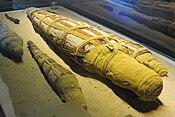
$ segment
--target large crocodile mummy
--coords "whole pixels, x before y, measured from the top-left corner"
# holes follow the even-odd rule
[[[51,12],[34,8],[29,8],[27,11],[28,17],[31,21],[35,29],[41,34],[45,36],[47,40],[53,43],[57,48],[62,49],[66,53],[71,56],[72,59],[83,67],[87,70],[91,72],[96,73],[111,80],[115,84],[121,87],[128,89],[132,91],[142,100],[147,101],[151,101],[157,99],[161,92],[163,87],[163,83],[160,75],[162,76],[167,75],[167,71],[153,56],[148,50],[141,46],[136,46],[138,45],[127,41],[122,40],[115,36],[98,28],[94,27],[82,22],[73,20]],[[140,55],[140,61],[136,60]],[[153,64],[151,64],[153,60]]]

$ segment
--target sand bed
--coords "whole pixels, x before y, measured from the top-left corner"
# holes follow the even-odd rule
[[[34,30],[29,20],[23,10],[21,11],[13,12],[9,12],[9,15],[20,19],[20,24],[18,25],[14,24],[10,21],[6,19],[3,13],[0,14],[0,19],[19,35],[23,38],[24,42],[24,47],[23,63],[15,63],[9,59],[0,54],[0,74],[3,82],[7,85],[9,89],[9,93],[16,115],[19,117],[29,116],[31,114],[36,113],[42,109],[47,108],[58,105],[62,103],[59,97],[55,94],[47,83],[37,64],[32,57],[27,47],[27,41],[32,40],[40,49],[46,53],[60,64],[73,72],[76,76],[82,88],[83,93],[87,102],[88,109],[87,111],[94,117],[120,117],[125,116],[130,114],[135,117],[156,117],[154,116],[163,117],[173,117],[175,114],[174,108],[175,102],[175,74],[173,70],[175,69],[175,62],[172,61],[162,56],[155,52],[153,52],[156,56],[169,71],[168,77],[163,78],[164,84],[164,88],[158,100],[154,102],[145,102],[139,101],[135,95],[129,91],[121,88],[114,85],[109,81],[99,76],[90,74],[82,69],[67,58],[68,60],[64,61],[52,51],[43,39]],[[113,31],[102,26],[81,16],[62,7],[59,7],[55,12],[74,19],[84,21],[93,25],[102,27],[104,30]],[[61,53],[61,56],[68,57]]]

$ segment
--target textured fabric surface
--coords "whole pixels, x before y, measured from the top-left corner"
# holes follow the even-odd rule
[[[81,65],[86,69],[91,72],[97,73],[111,80],[115,84],[132,91],[142,100],[147,101],[151,101],[157,99],[157,98],[161,92],[163,87],[163,83],[161,78],[159,74],[163,76],[167,74],[167,70],[159,63],[147,49],[140,45],[135,44],[127,41],[119,37],[108,32],[103,31],[99,28],[93,27],[85,23],[73,20],[54,13],[43,10],[36,9],[31,7],[28,11],[28,16],[32,23],[35,29],[40,33],[44,34],[48,41],[53,42],[57,48],[61,49],[71,56],[73,60]],[[82,41],[75,41],[78,39]]]
[[[23,50],[23,39],[14,32],[11,30],[4,24],[0,21],[0,47],[3,53],[5,53],[5,55],[15,60],[16,61],[20,61],[22,60]]]
[[[133,57],[140,63],[141,63],[151,69],[152,69],[160,75],[163,76],[167,76],[168,72],[166,68],[155,58],[149,50],[142,46],[138,44],[130,42],[116,35],[113,35],[109,34],[118,41],[118,43],[119,43],[124,46],[128,48],[129,54],[133,56],[131,57]]]
[[[127,54],[127,49],[118,44],[109,45],[114,47],[114,49],[112,52],[104,45],[99,46],[94,49],[85,56],[84,67],[92,72],[96,72],[101,75],[106,76],[106,78],[110,79],[113,83],[121,87],[128,89],[132,91],[137,95],[138,95],[139,99],[146,101],[150,101],[154,100],[159,96],[161,92],[163,87],[163,83],[162,80],[158,74],[152,70],[139,63],[132,57]]]
[[[84,97],[80,86],[79,85],[78,81],[75,76],[71,72],[60,65],[54,60],[41,51],[32,41],[28,41],[28,46],[31,53],[37,62],[41,69],[44,73],[46,77],[47,77],[49,82],[51,86],[56,92],[62,100],[64,102],[74,102],[78,103],[84,107],[86,109],[87,109],[87,105]]]

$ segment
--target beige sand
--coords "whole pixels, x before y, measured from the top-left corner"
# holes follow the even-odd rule
[[[169,71],[168,77],[163,78],[164,83],[164,87],[163,91],[159,97],[159,101],[153,102],[143,102],[138,100],[134,94],[126,90],[120,88],[114,85],[109,81],[101,77],[96,75],[92,75],[87,72],[83,70],[78,66],[70,61],[66,62],[59,57],[51,50],[43,39],[34,30],[31,24],[24,11],[10,12],[9,15],[19,18],[21,21],[19,25],[14,24],[5,18],[3,12],[0,16],[0,19],[18,34],[24,39],[24,48],[23,63],[15,63],[8,58],[4,57],[0,54],[0,74],[3,82],[5,82],[9,89],[9,93],[12,100],[12,104],[18,117],[23,117],[39,111],[45,108],[48,108],[62,103],[58,96],[54,93],[47,83],[38,66],[32,57],[27,47],[26,41],[32,40],[38,47],[54,59],[60,64],[73,72],[76,76],[82,89],[87,102],[88,112],[94,117],[121,117],[130,114],[136,117],[171,117],[175,117],[174,104],[175,106],[175,74],[173,70],[175,69],[175,62],[172,62],[166,58],[159,55],[154,52],[152,52],[156,55],[157,59],[161,61]],[[112,31],[98,24],[80,16],[64,8],[60,7],[57,11],[61,14],[74,19],[84,21],[91,24],[104,28],[105,30]]]

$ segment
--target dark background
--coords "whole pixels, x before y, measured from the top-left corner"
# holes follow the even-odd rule
[[[51,2],[57,2],[58,5],[66,5],[64,4],[68,5],[72,3],[78,2],[91,1],[95,1],[93,0],[0,0],[0,12],[3,11],[16,10],[20,9],[24,9],[28,7],[34,6],[37,7],[35,6],[39,7],[46,6],[50,6]]]

